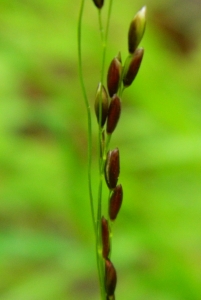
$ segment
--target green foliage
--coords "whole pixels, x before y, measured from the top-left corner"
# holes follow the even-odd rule
[[[78,11],[76,1],[46,1],[33,0],[29,1],[1,1],[0,79],[0,179],[0,296],[1,300],[30,300],[99,299],[94,250],[94,241],[87,187],[87,134],[86,115],[78,80],[76,35]],[[117,267],[118,276],[117,295],[119,299],[199,300],[201,291],[200,284],[200,252],[201,244],[199,231],[201,224],[201,130],[200,77],[199,71],[201,43],[189,53],[181,53],[171,38],[154,24],[156,4],[147,0],[148,16],[146,34],[142,43],[145,50],[143,61],[139,73],[132,87],[124,92],[121,117],[111,144],[121,148],[121,181],[124,187],[124,198],[120,213],[113,229],[114,236],[112,257]],[[84,51],[85,77],[92,108],[94,101],[101,61],[97,61],[100,39],[98,33],[97,11],[92,2],[88,1],[85,9],[86,21],[83,30],[85,37]],[[144,3],[137,1],[133,4],[129,1],[114,1],[106,62],[107,67],[114,56],[121,49],[123,62],[127,52],[127,33],[129,21]],[[92,181],[97,183],[97,149],[93,149],[92,171],[94,175]],[[95,115],[93,119],[93,141],[97,140]]]

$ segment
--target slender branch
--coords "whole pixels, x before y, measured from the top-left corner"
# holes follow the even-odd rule
[[[97,230],[98,236],[97,245],[97,257],[98,261],[97,262],[99,267],[98,272],[99,270],[99,276],[101,293],[101,297],[105,300],[106,295],[105,292],[105,286],[104,282],[105,274],[103,259],[102,254],[102,243],[101,228],[102,206],[102,190],[104,174],[104,167],[105,163],[106,151],[107,147],[106,147],[103,135],[103,131],[101,126],[101,122],[99,122],[98,140],[99,152],[99,179],[98,198],[97,221]],[[98,10],[99,29],[102,43],[102,58],[101,75],[100,80],[102,85],[103,84],[104,74],[106,55],[107,46],[107,42],[111,12],[112,4],[112,0],[110,0],[108,13],[107,17],[107,21],[105,33],[103,27],[101,14],[102,10]],[[99,120],[102,120],[102,104],[101,106],[102,101],[100,101],[99,104]]]
[[[94,204],[92,190],[91,169],[92,149],[92,133],[91,116],[91,112],[89,103],[86,91],[83,74],[82,59],[81,37],[82,35],[82,19],[84,7],[85,0],[81,0],[81,4],[80,9],[78,23],[78,33],[77,31],[78,37],[78,56],[79,74],[80,82],[84,99],[85,104],[87,112],[88,128],[88,187],[89,191],[90,203],[92,219],[94,230],[95,236],[96,234],[96,225],[94,208]]]
[[[109,30],[109,26],[111,17],[111,13],[112,9],[113,0],[110,0],[109,5],[107,19],[106,25],[105,34],[104,34],[101,15],[101,10],[99,10],[99,28],[101,36],[103,52],[102,56],[102,60],[101,77],[101,82],[103,82],[105,66],[106,54],[107,46],[107,42]]]

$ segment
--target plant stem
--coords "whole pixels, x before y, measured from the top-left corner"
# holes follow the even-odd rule
[[[82,59],[81,37],[82,35],[82,19],[85,0],[81,0],[80,10],[79,14],[78,23],[78,56],[79,74],[80,82],[84,99],[85,104],[87,112],[88,128],[88,184],[90,203],[91,211],[93,226],[95,235],[96,237],[96,225],[94,208],[94,204],[92,190],[91,169],[92,148],[92,133],[91,116],[91,112],[89,103],[86,91],[83,74]]]
[[[104,281],[104,261],[102,255],[102,242],[101,229],[102,207],[102,189],[104,174],[104,168],[106,157],[106,152],[108,145],[108,143],[106,147],[103,135],[103,132],[100,121],[99,124],[98,140],[99,154],[99,179],[98,198],[97,221],[97,230],[98,234],[97,247],[97,260],[100,284],[101,296],[102,299],[105,300],[106,297]],[[103,27],[101,14],[102,10],[98,10],[98,15],[100,35],[101,35],[102,47],[102,58],[101,75],[101,79],[100,77],[101,84],[103,84],[104,72],[106,56],[107,45],[107,41],[109,28],[109,24],[111,13],[112,4],[112,0],[110,0],[106,27],[105,34]],[[102,118],[102,107],[103,106],[99,105],[99,113],[100,111],[99,120],[103,119]],[[100,101],[100,105],[101,103],[103,101]]]
[[[97,264],[99,276],[100,287],[101,295],[101,299],[105,300],[106,298],[104,279],[104,260],[102,256],[102,241],[101,228],[102,206],[102,189],[104,174],[104,168],[106,157],[106,149],[108,148],[108,144],[103,146],[103,134],[101,124],[99,121],[98,139],[99,153],[99,179],[98,198],[97,217],[97,221],[95,218],[94,204],[92,190],[91,169],[92,147],[92,134],[91,115],[91,111],[86,91],[84,80],[82,62],[82,50],[81,46],[82,28],[82,20],[85,0],[81,0],[80,10],[79,14],[78,25],[78,55],[79,71],[79,75],[82,91],[87,112],[88,128],[88,185],[90,201],[91,212],[94,231],[96,239],[96,250]],[[105,35],[103,28],[101,14],[101,10],[98,10],[99,18],[99,27],[101,36],[102,46],[102,55],[101,78],[101,84],[103,83],[105,63],[106,53],[107,40],[109,28],[109,24],[111,13],[112,4],[112,0],[110,0],[109,5],[107,20]],[[100,114],[99,116],[99,120],[103,119],[102,118],[102,107],[100,104],[99,109]]]
[[[109,27],[111,15],[112,6],[113,0],[110,0],[109,3],[109,7],[108,11],[106,27],[105,32],[105,34],[104,34],[102,22],[101,15],[101,10],[99,10],[99,28],[101,36],[102,44],[102,50],[103,48],[102,56],[102,60],[101,77],[101,82],[103,82],[104,75],[105,61],[106,58],[107,42],[109,30]]]
[[[89,191],[90,203],[92,219],[96,241],[96,251],[97,263],[101,293],[101,300],[105,300],[104,281],[104,268],[102,256],[101,234],[100,229],[100,223],[101,217],[99,217],[96,224],[93,196],[92,192],[91,169],[92,147],[92,136],[91,115],[91,111],[86,91],[83,74],[82,59],[81,39],[82,33],[82,19],[84,7],[85,0],[81,0],[81,4],[80,9],[78,23],[78,55],[79,71],[79,75],[82,91],[87,112],[88,128],[88,187]],[[101,206],[101,201],[99,201],[98,207],[99,215],[101,216]],[[100,200],[102,197],[101,195],[102,191],[102,183],[100,187],[99,186]]]

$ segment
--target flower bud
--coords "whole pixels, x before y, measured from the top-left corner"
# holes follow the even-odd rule
[[[121,110],[121,102],[120,98],[116,95],[115,94],[112,98],[112,99],[109,106],[108,112],[107,125],[106,129],[108,134],[112,134],[116,127],[120,116]]]
[[[123,190],[121,185],[117,185],[113,191],[113,192],[110,198],[109,205],[109,216],[112,221],[114,221],[115,220],[120,209],[122,204],[123,196]]]
[[[146,6],[144,6],[134,17],[130,24],[128,35],[128,49],[131,54],[136,50],[143,36],[145,30],[146,22]]]
[[[101,220],[102,238],[102,254],[103,258],[107,259],[109,255],[110,249],[109,231],[109,229],[108,222],[103,216]]]
[[[98,123],[100,122],[100,117],[101,117],[101,127],[103,127],[105,123],[107,117],[108,111],[109,102],[107,93],[105,87],[100,83],[99,83],[96,94],[95,100],[95,104],[94,106],[97,119]],[[101,116],[100,116],[100,112],[99,107],[100,109],[100,103],[102,108],[101,115]]]
[[[128,56],[127,61],[126,59],[125,65],[123,77],[123,83],[125,87],[127,87],[131,85],[137,74],[141,64],[142,59],[144,54],[144,50],[143,48],[139,48],[134,52],[132,56]]]
[[[108,90],[110,97],[117,93],[120,81],[122,68],[121,60],[121,56],[119,52],[118,56],[113,59],[109,67],[107,77],[107,84]]]
[[[117,278],[116,271],[112,263],[108,258],[105,262],[105,287],[107,295],[107,296],[111,296],[114,295],[115,287],[116,289]]]
[[[94,3],[97,8],[101,9],[104,3],[104,0],[93,0]]]
[[[115,150],[108,151],[107,156],[105,167],[105,179],[109,189],[113,189],[115,188],[117,184],[120,171],[119,151],[119,149],[117,148],[113,149]]]

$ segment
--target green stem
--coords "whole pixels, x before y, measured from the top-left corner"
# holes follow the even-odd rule
[[[103,131],[101,127],[101,124],[99,122],[98,144],[99,148],[99,180],[98,199],[97,222],[97,230],[98,234],[97,247],[97,256],[99,268],[99,274],[101,294],[102,299],[106,300],[105,299],[106,296],[104,282],[104,261],[102,257],[101,223],[102,211],[102,190],[104,174],[104,168],[106,157],[106,152],[107,148],[105,144],[105,141],[103,141]],[[111,14],[112,4],[112,0],[110,0],[108,12],[107,19],[105,34],[104,33],[101,14],[102,10],[98,10],[99,28],[101,37],[102,45],[102,58],[101,75],[101,79],[100,77],[101,84],[103,84],[104,76],[105,62],[106,58],[107,42],[109,29],[109,25]],[[102,113],[101,108],[99,105],[99,111],[100,113],[99,120],[103,119],[101,117]],[[102,102],[101,100],[100,103]]]
[[[101,218],[100,217],[97,221],[97,228],[96,225],[96,221],[95,217],[93,197],[92,192],[91,169],[92,147],[92,135],[91,116],[91,112],[89,103],[86,91],[83,74],[82,61],[81,41],[82,25],[82,20],[84,5],[85,0],[82,0],[81,3],[79,16],[78,27],[78,51],[79,69],[79,73],[80,81],[84,98],[84,100],[87,112],[88,126],[88,184],[90,200],[90,204],[93,224],[95,236],[96,238],[96,249],[97,263],[99,278],[101,293],[101,300],[105,300],[104,277],[104,268],[101,250],[101,246],[100,241],[101,241],[100,222]],[[99,215],[101,215],[101,207],[98,208],[99,211]],[[102,192],[102,186],[98,189]]]
[[[83,74],[82,59],[81,39],[82,33],[82,19],[85,0],[81,0],[81,4],[80,9],[78,23],[78,56],[79,74],[80,82],[84,99],[85,104],[87,112],[88,128],[88,185],[90,201],[91,212],[93,225],[95,235],[96,237],[96,225],[94,209],[94,204],[92,190],[91,169],[92,148],[92,133],[91,116],[91,112],[89,103],[86,91]]]
[[[103,82],[104,75],[105,63],[106,58],[107,42],[109,30],[109,26],[111,17],[112,6],[113,0],[110,0],[109,5],[108,13],[107,17],[107,21],[106,25],[105,34],[104,33],[102,22],[101,14],[101,10],[99,10],[99,28],[101,36],[102,44],[103,53],[102,56],[102,60],[101,77],[101,82]]]
[[[99,124],[98,142],[99,146],[99,178],[98,199],[97,216],[97,220],[95,219],[94,204],[92,192],[91,168],[92,148],[92,135],[91,116],[91,112],[84,81],[82,62],[81,35],[82,37],[82,20],[85,0],[81,0],[80,10],[78,24],[78,50],[79,72],[79,76],[87,112],[88,128],[88,183],[90,202],[91,211],[94,230],[95,235],[96,239],[96,250],[97,262],[99,277],[101,293],[101,299],[105,300],[106,297],[104,283],[104,261],[102,257],[102,251],[101,228],[102,206],[102,187],[104,175],[105,154],[105,145],[102,149],[102,141],[103,141],[101,124]],[[99,14],[99,24],[101,36],[102,44],[102,54],[101,79],[101,83],[103,83],[105,62],[106,54],[106,47],[109,28],[110,15],[111,15],[112,0],[110,0],[107,21],[105,35],[103,29],[101,15],[101,10],[98,10]],[[100,115],[103,115],[101,109],[99,106]],[[99,120],[102,120],[101,116],[99,116]]]

